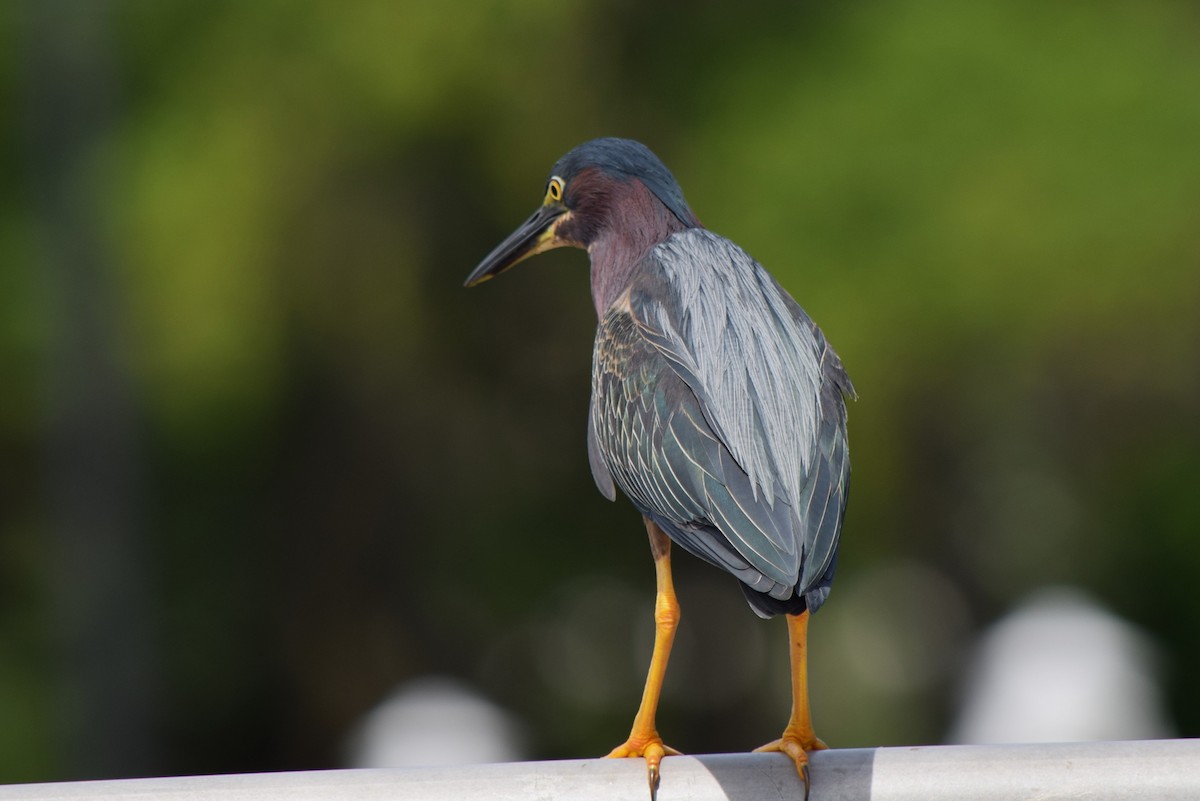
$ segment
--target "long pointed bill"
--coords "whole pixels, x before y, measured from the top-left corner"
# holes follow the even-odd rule
[[[526,258],[553,248],[569,244],[555,235],[557,226],[568,212],[564,206],[557,204],[548,204],[541,207],[516,230],[487,255],[465,280],[465,287],[472,287],[510,268]]]

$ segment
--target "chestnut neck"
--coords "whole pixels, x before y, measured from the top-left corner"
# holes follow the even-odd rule
[[[691,227],[678,219],[639,179],[613,180],[605,188],[603,221],[587,244],[591,267],[591,288],[597,315],[602,318],[609,307],[628,285],[634,270],[649,250],[675,233]]]

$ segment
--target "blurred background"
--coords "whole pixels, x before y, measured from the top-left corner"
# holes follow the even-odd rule
[[[640,138],[669,164],[701,219],[765,263],[826,330],[861,393],[849,412],[854,478],[837,584],[811,630],[816,730],[834,747],[1019,739],[1156,737],[1200,732],[1200,278],[1200,9],[1185,0],[1059,4],[1024,1],[812,3],[470,2],[20,0],[0,6],[0,727],[0,782],[453,760],[579,757],[603,754],[625,737],[639,697],[652,635],[653,569],[640,519],[624,499],[610,505],[593,488],[583,440],[594,323],[583,253],[555,251],[469,293],[460,284],[474,264],[539,203],[548,167],[568,148],[599,134]],[[676,560],[684,616],[658,722],[668,742],[686,752],[746,750],[776,737],[788,714],[786,627],[754,618],[731,579],[690,559]],[[1059,700],[1076,727],[1039,726],[1032,711]],[[1106,703],[1115,719],[1083,725]],[[463,734],[494,734],[489,751]],[[401,746],[368,745],[390,730]]]

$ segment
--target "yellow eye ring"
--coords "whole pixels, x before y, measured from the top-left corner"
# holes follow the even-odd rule
[[[546,193],[546,198],[548,202],[561,202],[563,197],[563,182],[557,177],[553,177],[549,182]]]

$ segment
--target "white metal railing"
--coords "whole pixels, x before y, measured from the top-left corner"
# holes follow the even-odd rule
[[[1091,801],[1194,801],[1200,798],[1200,739],[1039,745],[900,747],[822,751],[813,755],[811,801],[942,801],[1084,799]],[[171,801],[274,801],[278,799],[324,801],[400,801],[406,799],[437,801],[568,799],[572,801],[607,801],[649,798],[643,761],[595,759],[411,769],[342,770],[0,786],[0,801],[36,800]],[[777,754],[731,754],[725,755],[669,757],[663,762],[659,801],[699,801],[803,798],[803,788],[789,759]]]

